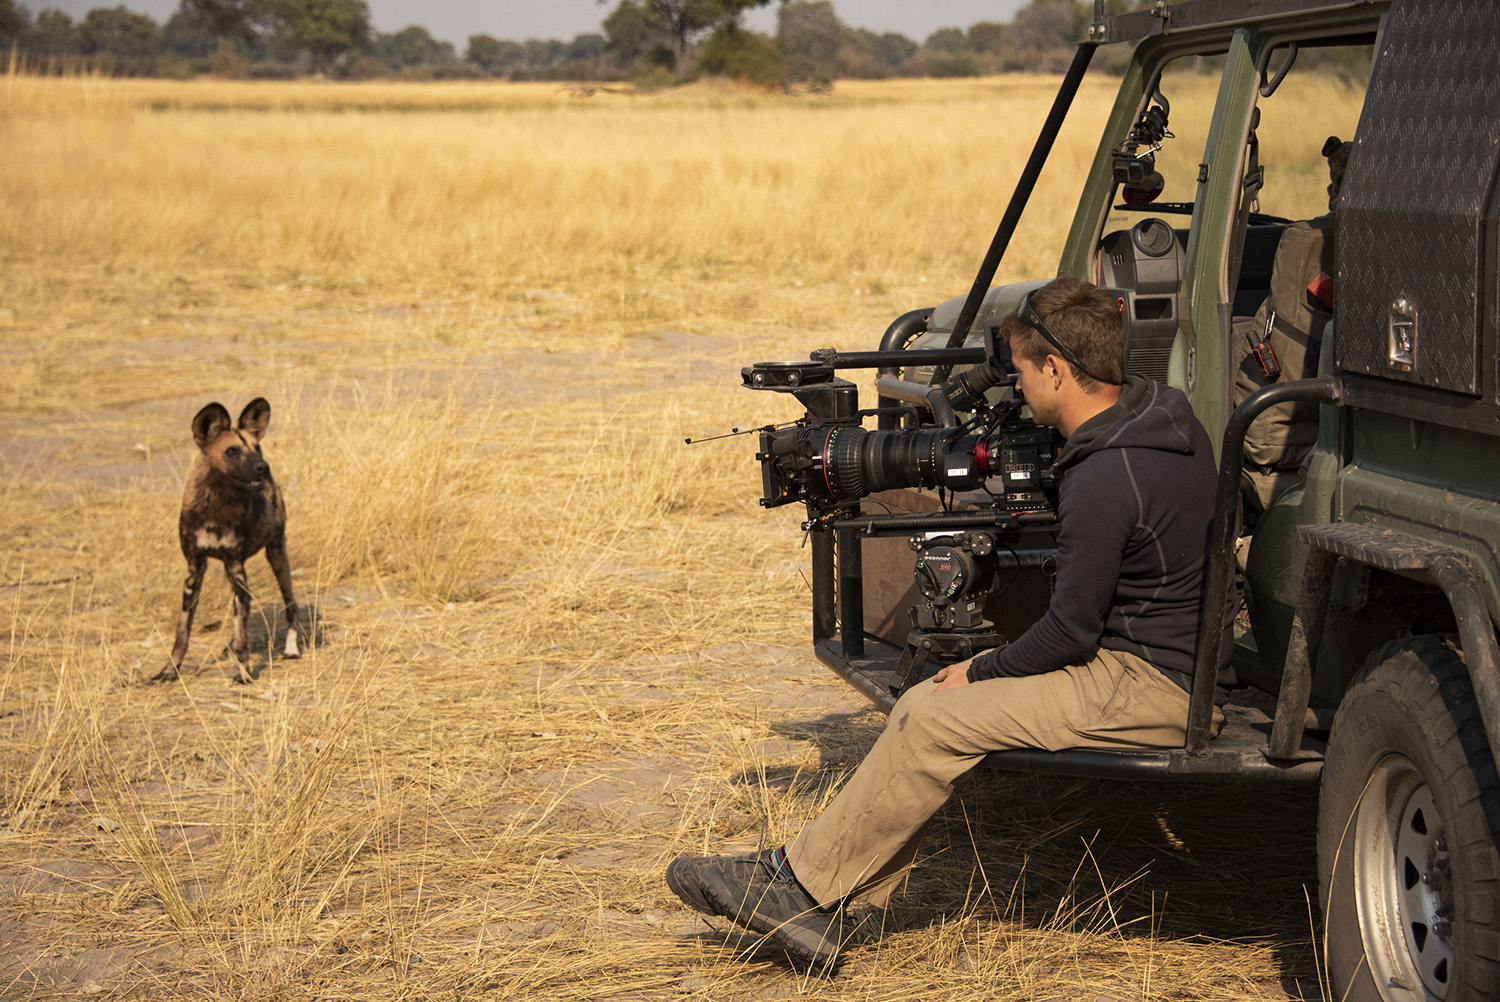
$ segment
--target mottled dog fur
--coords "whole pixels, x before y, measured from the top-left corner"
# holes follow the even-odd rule
[[[285,546],[286,508],[259,446],[269,422],[270,404],[258,397],[246,406],[234,426],[226,409],[217,402],[205,406],[192,420],[192,431],[200,452],[188,474],[179,522],[179,540],[188,565],[182,596],[182,608],[169,663],[152,681],[175,680],[187,650],[193,617],[200,597],[204,572],[209,558],[221,560],[233,592],[234,614],[232,650],[238,662],[238,681],[253,681],[248,662],[246,631],[250,602],[244,562],[264,548],[284,600],[287,630],[283,657],[298,658],[300,626]]]

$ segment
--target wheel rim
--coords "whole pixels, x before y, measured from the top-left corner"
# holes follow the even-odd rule
[[[1417,999],[1446,999],[1453,971],[1451,878],[1443,820],[1434,803],[1431,789],[1410,760],[1393,754],[1375,767],[1362,797],[1355,820],[1354,858],[1356,907],[1367,960],[1374,981],[1383,998],[1395,1002]]]

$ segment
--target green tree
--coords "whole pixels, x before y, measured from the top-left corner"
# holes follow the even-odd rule
[[[974,23],[968,30],[968,48],[974,52],[992,54],[1001,54],[1009,44],[1009,27],[1005,24],[988,21]]]
[[[173,14],[163,26],[161,34],[163,48],[170,53],[191,58],[205,58],[214,52],[220,37],[213,22],[200,11],[194,10],[183,4]]]
[[[654,62],[660,62],[658,35],[667,38],[673,68],[683,66],[689,45],[706,31],[717,26],[731,35],[739,29],[744,11],[764,5],[770,0],[620,0],[614,11],[604,20],[605,31],[616,51],[633,53],[632,62],[647,58]],[[596,0],[602,5],[608,0]]]
[[[277,32],[296,48],[309,54],[314,68],[321,71],[331,70],[349,53],[365,46],[369,38],[369,12],[366,0],[267,0],[266,11]]]
[[[845,34],[845,28],[838,18],[830,0],[794,0],[782,4],[777,13],[778,24],[776,42],[785,62],[787,78],[798,81],[831,79],[835,73],[837,56]]]
[[[566,53],[566,58],[571,61],[582,62],[596,61],[603,56],[606,48],[606,39],[602,34],[594,33],[584,33],[576,36],[568,45]]]
[[[1017,52],[1023,56],[1054,52],[1065,49],[1070,50],[1082,37],[1085,29],[1091,18],[1089,6],[1077,0],[1033,0],[1017,12],[1010,26],[1011,41]]]
[[[669,25],[649,6],[648,0],[622,0],[603,22],[607,50],[623,66],[628,67],[644,62],[662,66],[671,66],[675,58]]]
[[[374,55],[392,69],[429,65],[439,65],[452,62],[455,56],[451,43],[439,41],[424,26],[412,25],[392,34],[377,34],[371,45]]]
[[[490,74],[501,75],[525,65],[525,48],[515,41],[499,40],[487,34],[477,34],[469,37],[464,61],[476,65]]]
[[[693,39],[718,21],[722,15],[722,4],[712,0],[645,0],[645,5],[665,27],[673,42],[673,67],[680,67],[684,64],[687,48]]]
[[[903,34],[895,32],[885,32],[872,39],[871,44],[872,51],[877,60],[890,68],[896,68],[916,53],[919,47],[916,42]]]
[[[226,38],[237,41],[249,39],[254,33],[254,25],[264,11],[264,4],[259,0],[180,0],[178,14],[192,17],[192,24],[207,24],[215,39]]]
[[[7,49],[19,40],[31,27],[31,16],[28,9],[14,0],[0,0],[0,46]]]
[[[963,30],[955,27],[939,28],[928,36],[924,44],[928,49],[955,54],[966,51],[968,47],[968,38]]]
[[[122,5],[114,8],[95,8],[88,12],[79,28],[82,52],[87,55],[106,55],[121,58],[138,58],[150,55],[157,49],[159,32],[155,21],[148,16],[130,11]]]
[[[81,42],[77,27],[66,13],[56,9],[44,9],[37,15],[32,29],[26,38],[26,48],[29,53],[40,56],[54,56],[79,53]]]
[[[528,39],[523,44],[526,55],[526,64],[529,69],[546,70],[558,65],[566,56],[566,43],[555,39]]]
[[[719,8],[719,19],[721,27],[732,30],[740,28],[744,13],[748,10],[767,5],[771,0],[717,0]]]
[[[780,85],[785,81],[783,58],[775,43],[767,36],[726,23],[717,28],[702,45],[698,60],[698,67],[706,72],[769,87]]]

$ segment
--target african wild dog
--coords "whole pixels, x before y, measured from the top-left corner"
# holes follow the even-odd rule
[[[152,681],[175,680],[187,649],[193,616],[200,597],[203,575],[209,557],[221,560],[233,592],[234,610],[232,649],[238,661],[238,682],[253,681],[248,665],[246,630],[250,601],[244,562],[264,548],[284,600],[287,625],[284,657],[298,658],[300,626],[285,546],[286,508],[259,446],[269,422],[270,404],[258,397],[245,407],[233,428],[228,411],[216,401],[202,408],[192,421],[193,436],[201,452],[188,472],[179,522],[180,545],[188,563],[180,615],[170,662]]]

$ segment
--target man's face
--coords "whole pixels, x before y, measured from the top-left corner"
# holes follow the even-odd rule
[[[1058,396],[1055,387],[1055,373],[1049,361],[1039,368],[1021,355],[1015,338],[1011,338],[1012,362],[1018,374],[1017,388],[1031,409],[1035,421],[1039,424],[1056,427],[1061,418]]]

